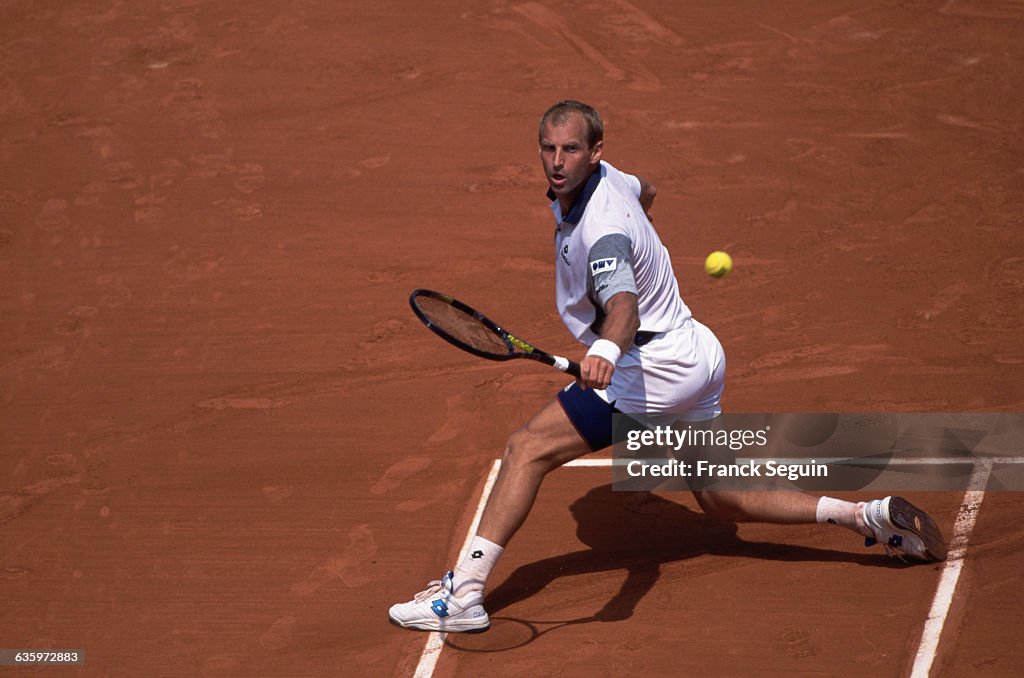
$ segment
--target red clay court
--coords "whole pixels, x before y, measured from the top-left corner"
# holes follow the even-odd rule
[[[1024,41],[1024,2],[1009,0],[748,3],[550,2],[255,2],[74,0],[0,5],[0,648],[84,650],[84,667],[0,667],[11,676],[272,676],[671,675],[1016,676],[1024,674],[1024,510],[1014,492],[908,494],[950,534],[973,518],[935,647],[921,650],[946,566],[901,566],[839,529],[720,524],[702,515],[689,495],[611,492],[608,467],[574,466],[555,471],[491,580],[492,631],[438,643],[387,624],[387,609],[454,564],[505,438],[566,382],[538,365],[485,363],[445,345],[418,324],[405,299],[416,286],[443,290],[479,307],[545,349],[577,358],[582,354],[554,314],[550,216],[536,146],[536,120],[551,102],[567,96],[593,103],[606,117],[606,159],[651,179],[660,191],[652,213],[690,308],[720,337],[730,360],[725,407],[734,412],[1019,412],[1024,410]],[[724,280],[703,274],[703,257],[716,248],[731,252],[737,268]]]

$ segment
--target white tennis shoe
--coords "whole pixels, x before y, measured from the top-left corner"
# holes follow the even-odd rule
[[[863,514],[864,523],[871,529],[875,536],[866,538],[865,545],[870,546],[881,542],[889,555],[901,558],[905,555],[925,561],[943,561],[946,557],[946,545],[939,529],[932,518],[926,513],[901,497],[890,496],[883,499],[870,501],[864,505]]]
[[[430,581],[427,589],[417,594],[412,601],[393,605],[389,611],[389,617],[392,622],[402,627],[420,630],[446,632],[466,632],[470,633],[487,631],[490,625],[488,615],[483,606],[483,595],[479,592],[471,592],[459,598],[454,597],[453,573],[449,570],[441,580]]]

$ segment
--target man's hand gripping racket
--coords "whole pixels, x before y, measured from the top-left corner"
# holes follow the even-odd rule
[[[550,354],[531,345],[506,331],[493,321],[471,307],[447,295],[424,289],[416,289],[411,295],[409,300],[413,311],[428,328],[445,340],[463,350],[483,358],[500,361],[523,358],[540,361],[578,378],[580,374],[580,365],[566,358]]]

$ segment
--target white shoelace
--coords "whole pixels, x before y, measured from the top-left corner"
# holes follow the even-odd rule
[[[422,602],[431,597],[439,593],[443,589],[448,588],[444,586],[443,580],[433,580],[428,583],[428,588],[415,595],[414,600],[417,602]]]

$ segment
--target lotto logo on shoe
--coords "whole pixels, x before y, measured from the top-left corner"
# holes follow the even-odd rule
[[[435,613],[439,617],[443,618],[448,616],[449,612],[446,604],[442,600],[438,599],[432,602],[431,608]]]

